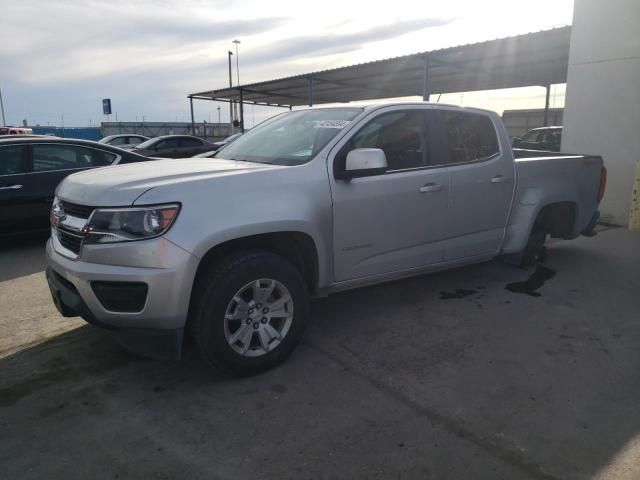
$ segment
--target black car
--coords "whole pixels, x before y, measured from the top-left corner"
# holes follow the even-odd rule
[[[48,218],[56,186],[69,174],[90,168],[149,160],[148,158],[116,148],[90,141],[49,137],[15,137],[0,140],[0,237],[38,230],[47,230],[49,223]]]
[[[559,152],[561,147],[562,131],[562,126],[555,126],[551,127],[543,127],[530,130],[521,137],[517,137],[513,138],[512,145],[515,148]]]
[[[195,136],[181,135],[167,135],[153,138],[138,145],[130,151],[149,157],[178,158],[184,158],[191,157],[197,154],[217,149],[213,144]]]

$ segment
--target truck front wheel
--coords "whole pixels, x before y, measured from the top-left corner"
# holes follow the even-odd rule
[[[203,272],[197,283],[189,326],[191,332],[202,356],[210,365],[238,375],[253,375],[271,368],[283,362],[296,346],[303,334],[308,316],[308,294],[305,282],[299,271],[284,258],[268,252],[251,251],[233,254]]]

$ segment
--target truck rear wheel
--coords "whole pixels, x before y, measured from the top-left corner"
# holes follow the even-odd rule
[[[231,255],[204,272],[197,283],[189,327],[202,356],[210,365],[238,375],[253,375],[271,368],[283,362],[296,346],[303,334],[308,316],[308,294],[305,282],[299,271],[287,260],[270,252],[250,251]]]
[[[544,246],[547,235],[547,231],[544,224],[538,224],[537,222],[532,231],[522,256],[521,265],[524,266],[530,266],[542,262],[546,259],[546,249]]]

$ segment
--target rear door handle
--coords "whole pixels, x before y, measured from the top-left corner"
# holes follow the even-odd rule
[[[491,183],[501,183],[507,181],[508,179],[502,175],[497,175],[491,178]]]
[[[15,190],[22,189],[23,187],[23,185],[9,185],[11,186],[6,186],[0,187],[0,190]]]
[[[436,192],[443,190],[443,186],[439,184],[432,183],[428,183],[421,187],[420,186],[419,193]]]

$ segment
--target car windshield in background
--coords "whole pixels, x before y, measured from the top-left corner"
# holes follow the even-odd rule
[[[307,110],[283,114],[265,122],[259,126],[246,133],[232,143],[227,145],[219,156],[225,159],[282,165],[300,165],[309,161],[332,139],[358,115],[362,112],[363,108],[332,108],[328,109]]]
[[[158,139],[156,138],[152,138],[150,139],[149,139],[136,145],[136,149],[143,149],[147,148],[155,143]]]

